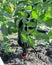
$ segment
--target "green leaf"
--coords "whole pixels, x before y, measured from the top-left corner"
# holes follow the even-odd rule
[[[25,10],[32,10],[32,6],[29,5],[25,7]]]
[[[27,37],[25,33],[22,33],[21,36],[21,38],[23,42],[27,42]]]
[[[48,33],[49,39],[52,39],[52,32],[50,32]]]
[[[38,19],[38,15],[36,11],[32,11],[31,16],[31,18]]]
[[[33,39],[29,37],[28,38],[28,45],[34,48],[35,47],[35,43]]]
[[[48,26],[51,27],[52,25],[52,18],[48,18],[44,23]]]

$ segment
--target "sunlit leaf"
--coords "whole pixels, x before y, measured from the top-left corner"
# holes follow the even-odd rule
[[[23,42],[27,42],[27,38],[26,34],[23,34],[22,32],[21,37],[21,38]]]
[[[32,18],[37,19],[38,19],[38,15],[36,11],[32,11],[31,16]]]
[[[28,42],[29,46],[33,47],[34,48],[35,47],[35,43],[33,39],[29,37],[28,38]]]

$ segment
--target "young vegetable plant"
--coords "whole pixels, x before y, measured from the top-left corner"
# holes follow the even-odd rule
[[[35,42],[34,41],[35,41],[35,39],[39,39],[40,40],[40,39],[45,39],[47,41],[48,41],[50,36],[48,35],[48,32],[49,30],[46,29],[43,29],[46,28],[47,25],[48,25],[49,28],[49,25],[51,26],[51,24],[50,23],[48,24],[47,20],[51,18],[52,19],[52,18],[49,11],[49,7],[51,7],[52,5],[50,5],[51,3],[49,3],[49,1],[46,1],[46,0],[40,1],[38,0],[38,2],[37,1],[34,1],[35,0],[31,1],[31,0],[28,1],[20,1],[17,3],[17,7],[15,12],[15,16],[18,15],[18,18],[15,18],[15,21],[17,23],[19,21],[19,23],[18,23],[18,42],[19,44],[22,48],[23,49],[23,53],[22,56],[23,56],[23,59],[27,59],[28,56],[26,56],[27,55],[27,49],[28,47],[31,47],[35,49]],[[43,28],[41,29],[41,28],[37,28],[38,24],[41,24],[41,23],[43,24],[46,25],[45,27],[43,26]],[[49,13],[49,16],[46,15]],[[51,11],[51,8],[50,8],[50,11]],[[24,4],[22,5],[22,4]],[[47,7],[47,6],[49,6]],[[50,21],[51,22],[51,21]],[[47,24],[46,23],[47,23]],[[40,27],[40,26],[39,26]],[[26,57],[25,57],[26,56]]]
[[[35,47],[36,43],[33,41],[38,40],[44,39],[47,43],[47,40],[49,43],[49,39],[52,39],[52,0],[22,0],[24,1],[20,0],[4,0],[0,1],[0,24],[1,30],[3,34],[3,37],[9,35],[7,34],[12,34],[13,32],[17,32],[18,29],[18,42],[20,46],[21,46],[23,50],[23,55],[22,53],[23,59],[28,54],[27,49],[27,48],[31,47],[35,49]],[[7,48],[11,45],[7,45],[7,43],[9,42],[5,41],[6,42],[6,46],[3,46]],[[8,49],[3,49],[5,53],[7,51],[8,54]],[[2,45],[1,47],[3,48]],[[3,44],[5,44],[4,42]],[[42,25],[43,24],[45,25]]]

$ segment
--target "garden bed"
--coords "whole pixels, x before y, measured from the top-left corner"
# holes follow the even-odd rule
[[[23,60],[21,57],[22,52],[22,48],[18,45],[17,40],[17,34],[12,34],[14,35],[9,35],[8,38],[10,40],[12,48],[13,48],[13,53],[9,53],[8,56],[2,52],[1,57],[2,55],[3,62],[4,60],[5,65],[52,65],[52,56],[50,56],[50,54],[46,54],[49,49],[51,49],[52,50],[52,49],[52,48],[49,48],[51,47],[47,45],[47,46],[40,45],[40,43],[36,48],[34,53],[34,50],[31,48],[29,48],[28,51],[29,56],[29,60]],[[51,54],[52,53],[52,52],[51,50]],[[50,52],[49,52],[49,53],[50,53]]]

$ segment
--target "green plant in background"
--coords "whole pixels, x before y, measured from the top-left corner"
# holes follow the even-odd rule
[[[4,40],[0,40],[3,42],[0,42],[0,51],[2,51],[7,54],[10,52],[12,52],[11,44],[7,38],[6,36],[13,33],[13,32],[17,32],[17,27],[15,25],[13,14],[15,10],[13,9],[15,9],[16,1],[10,0],[1,0],[0,3],[0,31],[2,31],[3,39]]]
[[[7,39],[4,35],[3,40],[0,41],[0,51],[6,54],[7,55],[12,52],[12,49],[11,44],[8,39]]]

